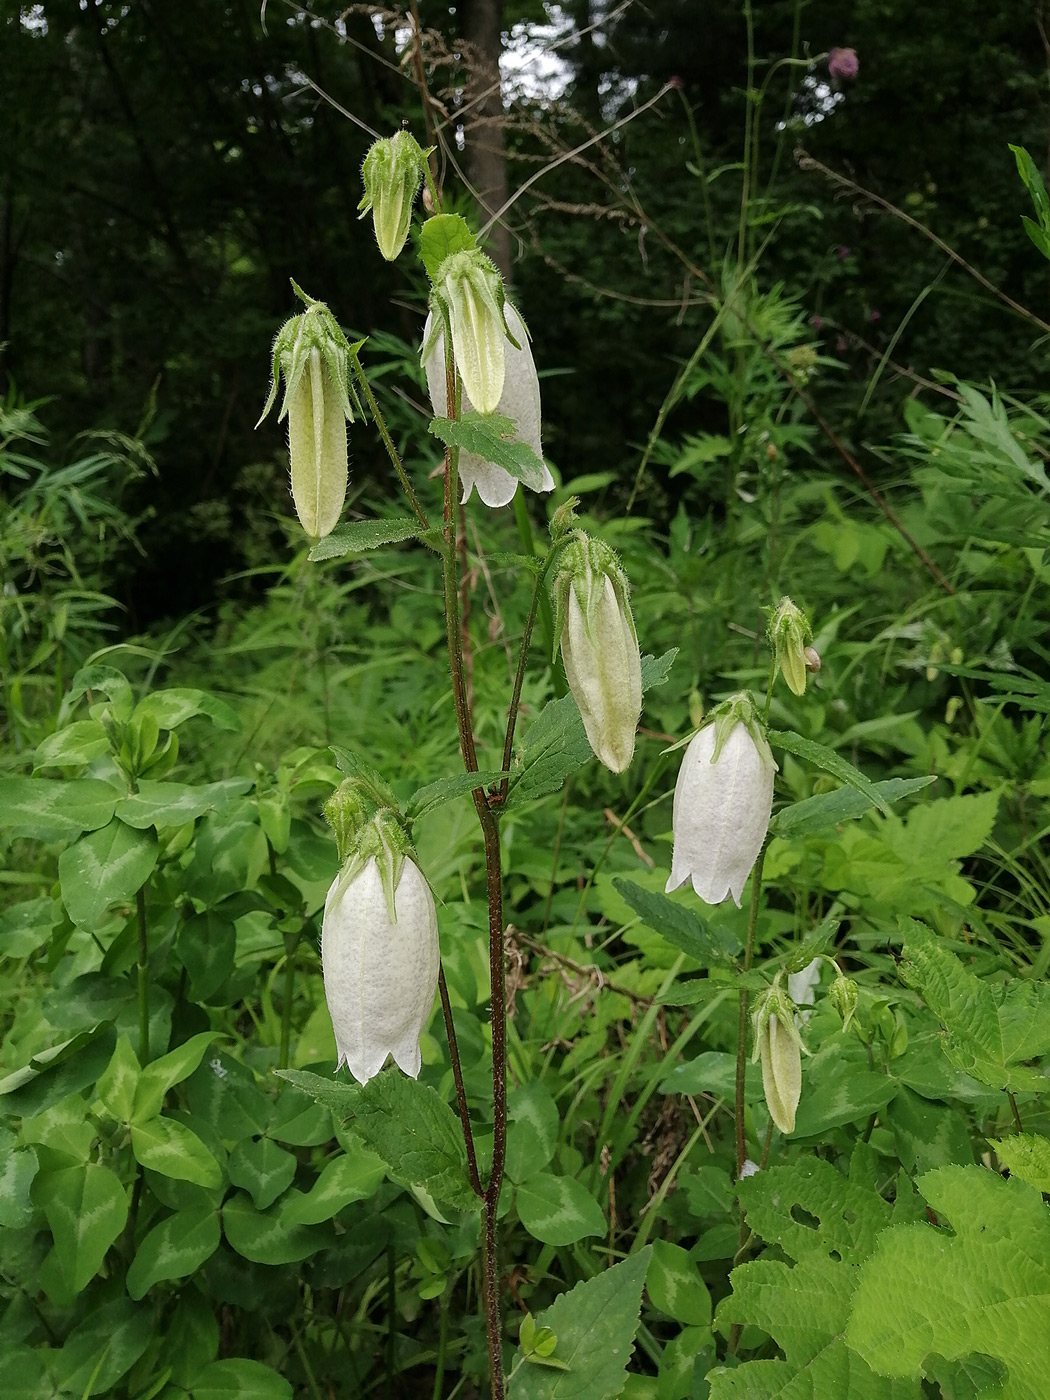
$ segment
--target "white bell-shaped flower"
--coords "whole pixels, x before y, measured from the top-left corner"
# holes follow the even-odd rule
[[[364,855],[368,842],[348,861],[331,886],[325,904],[322,928],[322,958],[325,992],[339,1056],[337,1068],[346,1062],[353,1077],[363,1084],[378,1073],[390,1054],[399,1068],[414,1079],[421,1065],[419,1041],[431,1014],[439,974],[439,943],[435,905],[429,886],[412,858],[391,850],[385,839],[376,855]]]
[[[765,839],[771,815],[774,774],[777,768],[756,719],[750,698],[743,694],[726,703],[694,737],[685,752],[676,785],[673,806],[673,844],[671,873],[665,888],[670,893],[690,879],[696,894],[708,904],[718,904],[730,894],[739,908],[744,887]]]
[[[542,492],[554,489],[554,480],[543,459],[541,440],[541,412],[539,383],[526,329],[519,313],[509,302],[504,302],[504,311],[507,325],[518,346],[505,339],[504,348],[505,371],[502,392],[495,410],[497,414],[512,420],[516,425],[518,439],[530,446],[542,464],[543,476]],[[490,507],[503,507],[511,501],[517,488],[518,481],[503,468],[472,452],[461,450],[459,456],[459,473],[462,489],[461,499],[465,504],[475,486],[482,501]],[[424,332],[425,359],[424,363],[430,400],[436,418],[449,416],[445,367],[445,346],[443,330],[438,329],[432,343],[434,312],[428,316]],[[461,405],[462,412],[473,412],[474,406],[464,386]]]

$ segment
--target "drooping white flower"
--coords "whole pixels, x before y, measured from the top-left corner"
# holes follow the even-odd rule
[[[718,904],[730,894],[739,908],[741,894],[765,839],[771,814],[775,763],[759,727],[750,698],[742,693],[716,710],[686,748],[676,785],[673,806],[673,844],[671,873],[665,888],[670,893],[690,879],[696,895],[709,904]]]
[[[812,1013],[810,1009],[815,1005],[816,989],[819,985],[823,959],[819,956],[814,958],[799,971],[788,975],[788,994],[799,1009],[799,1015],[804,1024],[808,1021]]]
[[[438,981],[439,945],[435,904],[429,887],[414,860],[397,849],[402,843],[376,820],[331,886],[325,904],[322,928],[322,958],[325,992],[338,1050],[338,1067],[346,1062],[353,1077],[363,1084],[379,1072],[390,1054],[400,1069],[415,1078],[421,1069],[420,1037],[430,1017]],[[380,840],[367,839],[378,829]]]
[[[632,760],[642,704],[641,660],[638,639],[630,606],[628,580],[613,550],[577,530],[575,540],[567,547],[552,590],[556,609],[556,628],[569,687],[578,707],[593,753],[614,773],[623,772]]]
[[[502,391],[495,412],[515,422],[518,439],[531,447],[542,464],[543,478],[542,491],[551,491],[556,483],[543,460],[541,440],[541,412],[539,383],[526,329],[519,312],[507,301],[504,306],[507,325],[518,345],[504,339],[505,372]],[[475,486],[482,501],[490,507],[503,507],[511,501],[517,488],[518,481],[503,468],[472,452],[461,450],[459,456],[459,472],[462,489],[461,499],[465,504]],[[430,400],[435,417],[449,417],[445,366],[444,332],[438,327],[435,335],[434,313],[430,312],[424,329],[425,369]],[[463,412],[472,412],[475,406],[465,386],[461,406]]]

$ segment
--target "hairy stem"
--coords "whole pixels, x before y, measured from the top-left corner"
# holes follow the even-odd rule
[[[149,1000],[149,951],[144,889],[140,887],[136,895],[138,936],[137,990],[139,1029],[140,1038],[139,1057],[142,1064],[147,1064],[150,1059]]]
[[[735,1093],[737,1170],[738,1179],[747,1158],[745,1128],[745,1077],[747,1058],[749,997],[748,990],[740,991]],[[762,847],[753,870],[743,969],[745,973],[750,970],[753,959],[756,927],[760,903],[765,846]]]
[[[469,1175],[472,1188],[480,1198],[484,1198],[485,1193],[480,1181],[477,1165],[476,1154],[462,1074],[462,1070],[452,1012],[443,966],[439,962],[439,991],[449,1047],[461,1124],[467,1153]]]

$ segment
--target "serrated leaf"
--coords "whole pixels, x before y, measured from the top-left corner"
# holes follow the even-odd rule
[[[615,878],[612,883],[616,889],[647,926],[651,928],[674,946],[704,965],[714,962],[732,965],[735,948],[731,940],[722,930],[714,929],[694,911],[675,902],[657,891],[650,891],[627,879]]]
[[[419,232],[418,250],[429,280],[433,283],[437,281],[441,265],[447,257],[456,252],[473,249],[476,245],[476,240],[465,220],[459,214],[432,215],[423,224]]]
[[[420,537],[423,533],[423,526],[413,518],[398,518],[347,522],[336,526],[334,530],[311,548],[308,558],[312,561],[320,561],[370,551],[386,545]]]
[[[275,1073],[336,1113],[343,1121],[351,1120],[355,1133],[387,1164],[391,1178],[403,1184],[421,1187],[437,1200],[458,1209],[475,1209],[478,1200],[469,1185],[460,1119],[432,1088],[392,1070],[381,1072],[364,1085],[351,1085],[304,1071],[284,1070]]]
[[[33,1199],[42,1206],[55,1242],[55,1252],[69,1290],[74,1293],[80,1292],[99,1270],[108,1250],[124,1228],[128,1211],[127,1195],[117,1175],[99,1163],[85,1163],[39,1175],[33,1187]]]
[[[416,790],[403,808],[405,818],[409,821],[415,821],[443,804],[470,793],[479,788],[485,789],[509,776],[505,771],[488,770],[474,773],[461,773],[437,780]]]
[[[74,838],[106,826],[110,821],[121,794],[109,784],[95,779],[78,779],[63,781],[40,778],[1,778],[0,783],[0,826],[17,834],[46,841]]]
[[[126,1284],[129,1295],[134,1299],[140,1299],[158,1282],[187,1277],[197,1271],[219,1246],[221,1235],[218,1209],[209,1202],[200,1202],[172,1215],[150,1230],[142,1241],[128,1270]]]
[[[605,1234],[607,1228],[605,1218],[600,1206],[581,1183],[573,1178],[542,1172],[531,1177],[517,1188],[516,1201],[519,1218],[529,1234],[543,1243],[560,1246],[572,1244],[588,1236]]]
[[[1050,1194],[1050,1140],[1044,1137],[1025,1133],[1018,1133],[1002,1139],[990,1140],[1001,1163],[1008,1168],[1012,1177],[1016,1177],[1041,1192]]]
[[[834,776],[866,797],[869,803],[885,814],[889,809],[888,803],[876,786],[861,772],[834,751],[792,731],[779,731],[769,730],[767,736],[769,743],[811,763]]]
[[[495,413],[485,415],[469,411],[458,419],[434,418],[429,422],[428,431],[445,445],[475,454],[487,462],[493,463],[534,491],[542,491],[544,482],[543,463],[529,444],[519,439],[517,425],[513,420]]]
[[[1050,1367],[1050,1216],[1038,1192],[1015,1178],[1007,1181],[983,1167],[946,1166],[921,1177],[917,1186],[940,1222],[950,1222],[954,1233],[922,1224],[896,1226],[884,1232],[872,1257],[863,1265],[846,1332],[846,1343],[876,1371],[886,1376],[918,1378],[926,1356],[934,1353],[954,1362],[976,1352],[996,1358],[1008,1369],[1009,1379],[995,1393],[1014,1400],[1044,1400]]]
[[[509,1400],[613,1400],[622,1393],[637,1327],[643,1286],[650,1259],[650,1246],[561,1295],[535,1319],[537,1329],[549,1328],[557,1338],[554,1356],[568,1365],[568,1371],[552,1370],[532,1365],[522,1366],[515,1374],[509,1389]]]
[[[219,808],[234,798],[248,792],[252,786],[251,780],[234,778],[201,785],[191,785],[172,782],[141,780],[136,792],[120,800],[116,809],[117,818],[136,829],[178,826],[197,819],[209,810]]]
[[[138,831],[115,818],[104,827],[82,837],[63,851],[58,860],[63,902],[72,921],[80,926],[90,928],[100,923],[110,905],[130,903],[136,893],[149,878],[156,864],[158,853],[157,837],[154,831]]]
[[[901,978],[917,990],[948,1033],[943,1047],[955,1066],[994,1089],[1046,1091],[1050,1083],[1041,1071],[1025,1068],[1019,1063],[1045,1054],[1050,1048],[1050,987],[1046,983],[1017,979],[999,984],[984,980],[968,970],[949,950],[940,945],[925,926],[910,918],[899,921],[905,938],[904,958],[900,970]]]
[[[134,1123],[131,1128],[131,1141],[133,1153],[140,1164],[170,1178],[188,1181],[207,1188],[222,1186],[222,1172],[218,1163],[198,1136],[183,1124],[172,1119],[157,1117],[143,1123]]]
[[[765,1240],[777,1243],[791,1259],[800,1260],[814,1254],[830,1257],[835,1254],[855,1265],[871,1254],[880,1231],[891,1223],[892,1210],[888,1202],[875,1192],[852,1181],[829,1163],[816,1158],[762,1171],[738,1183],[738,1190],[751,1227]]]
[[[868,795],[846,785],[834,792],[808,798],[784,808],[773,817],[770,826],[771,835],[787,839],[810,835],[833,828],[842,822],[858,818],[875,805]],[[894,778],[874,784],[875,789],[888,806],[936,782],[935,776],[924,776],[919,778],[906,779]]]

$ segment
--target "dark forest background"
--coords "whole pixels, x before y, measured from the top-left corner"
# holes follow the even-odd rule
[[[371,364],[419,339],[426,290],[410,258],[389,267],[376,256],[370,222],[357,220],[360,165],[371,138],[406,122],[424,140],[423,110],[402,20],[336,4],[202,0],[53,0],[26,6],[4,1],[0,69],[0,393],[36,403],[58,461],[80,431],[101,427],[142,436],[157,468],[129,484],[122,505],[137,517],[142,551],[118,551],[114,586],[131,631],[210,605],[218,581],[270,560],[288,505],[283,433],[273,420],[254,430],[266,389],[270,339],[294,307],[289,277],[329,304],[349,331],[375,333]],[[939,369],[986,381],[989,369],[1020,394],[1043,382],[1030,331],[928,238],[851,188],[797,162],[795,147],[927,227],[1012,298],[1046,317],[1050,285],[1019,220],[1028,205],[1007,143],[1025,144],[1041,169],[1047,161],[1047,52],[1039,8],[1028,0],[912,4],[902,0],[754,4],[750,16],[759,79],[775,59],[850,45],[860,57],[854,82],[829,80],[827,58],[772,72],[756,127],[756,195],[749,216],[763,290],[782,280],[830,365],[813,391],[832,430],[878,479],[886,468],[865,449],[900,428],[902,398]],[[609,472],[608,507],[628,492],[661,401],[712,317],[703,290],[736,245],[747,93],[748,11],[735,0],[571,0],[557,11],[564,89],[556,100],[519,96],[501,118],[476,101],[457,125],[457,111],[493,61],[493,38],[549,21],[541,4],[474,0],[447,7],[421,0],[425,70],[448,150],[467,173],[495,122],[505,141],[507,187],[512,194],[554,157],[623,122],[584,153],[539,177],[508,212],[510,272],[545,377],[545,447],[564,477]],[[668,433],[721,432],[725,405],[699,391],[673,409]],[[354,492],[375,495],[383,469],[377,444],[352,443]],[[676,506],[674,478],[649,491],[647,513],[666,523]],[[892,343],[890,362],[869,394],[872,372]],[[847,471],[823,438],[826,469]],[[446,159],[446,190],[461,188]]]

